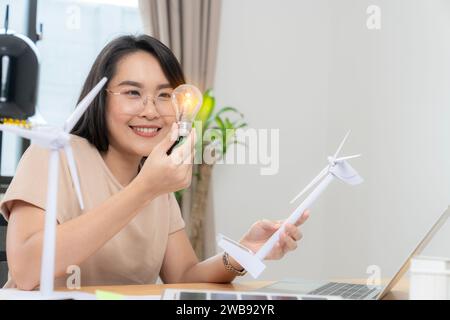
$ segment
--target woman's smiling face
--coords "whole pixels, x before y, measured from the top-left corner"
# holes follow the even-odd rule
[[[106,121],[110,146],[119,151],[132,156],[148,156],[153,149],[170,130],[172,124],[176,121],[175,112],[170,99],[173,89],[165,75],[157,59],[152,55],[144,51],[138,51],[125,56],[117,63],[115,73],[107,88],[108,94],[106,100]]]

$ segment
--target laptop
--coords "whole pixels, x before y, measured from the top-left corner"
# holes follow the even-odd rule
[[[445,223],[450,213],[450,205],[438,219],[435,223],[422,239],[386,286],[373,286],[361,284],[355,284],[336,282],[298,279],[292,280],[283,280],[262,288],[266,292],[277,292],[301,294],[305,294],[317,296],[338,296],[344,299],[367,300],[380,300],[384,298],[398,282],[409,269],[411,259],[422,252],[434,236]]]

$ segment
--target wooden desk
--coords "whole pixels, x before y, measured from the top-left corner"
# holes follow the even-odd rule
[[[225,284],[201,283],[177,284],[165,284],[143,285],[110,286],[83,287],[81,291],[89,293],[95,293],[96,290],[102,290],[127,295],[160,295],[164,289],[169,288],[191,289],[206,290],[221,290],[238,291],[257,290],[274,282],[275,281],[254,281],[250,282]],[[389,300],[401,300],[408,299],[408,279],[403,278],[384,299]],[[351,283],[365,283],[364,280],[354,280],[339,280]]]

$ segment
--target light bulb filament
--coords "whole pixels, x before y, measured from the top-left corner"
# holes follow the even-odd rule
[[[192,124],[197,113],[202,103],[202,93],[195,86],[189,85],[181,85],[175,89],[172,95],[172,99],[175,109],[177,117],[180,127],[180,136],[187,136],[192,127]]]

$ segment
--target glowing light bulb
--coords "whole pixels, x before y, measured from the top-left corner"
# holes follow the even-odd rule
[[[203,96],[200,90],[196,87],[188,84],[184,84],[177,87],[172,94],[172,102],[175,108],[176,115],[179,126],[179,133],[180,137],[184,137],[188,136],[192,128],[192,124],[202,104]]]

